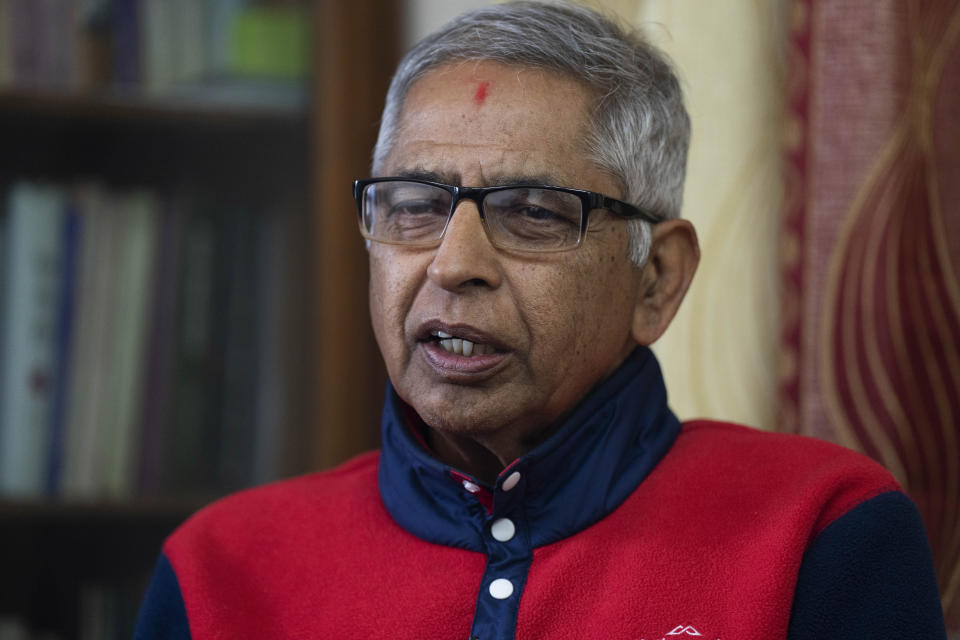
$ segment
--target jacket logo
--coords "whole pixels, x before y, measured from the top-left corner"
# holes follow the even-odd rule
[[[660,636],[659,640],[681,640],[685,637],[704,637],[704,634],[691,625],[678,625],[664,635]],[[645,637],[636,638],[633,640],[647,640],[646,636]],[[716,640],[721,640],[720,638],[716,638]]]

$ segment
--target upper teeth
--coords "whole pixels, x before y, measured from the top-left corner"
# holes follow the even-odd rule
[[[475,343],[467,339],[459,338],[440,330],[435,330],[431,334],[439,339],[439,344],[446,350],[455,354],[469,357],[474,354],[481,355],[493,353],[493,349],[487,345],[480,343]]]

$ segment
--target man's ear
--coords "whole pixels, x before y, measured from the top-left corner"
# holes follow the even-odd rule
[[[661,336],[673,318],[691,283],[700,259],[699,245],[694,227],[688,220],[676,219],[662,222],[653,226],[651,248],[646,262],[642,268],[638,282],[640,287],[633,319],[632,334],[635,342],[648,346]]]

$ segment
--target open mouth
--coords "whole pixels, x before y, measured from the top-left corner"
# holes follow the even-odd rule
[[[490,345],[473,341],[460,337],[451,334],[441,330],[434,330],[430,332],[430,339],[441,346],[446,351],[454,354],[467,357],[485,355],[490,355],[496,353],[496,349]]]

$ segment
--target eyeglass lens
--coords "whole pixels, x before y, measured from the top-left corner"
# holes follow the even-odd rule
[[[573,194],[551,189],[531,187],[519,187],[488,192],[482,202],[487,233],[492,243],[498,247],[531,251],[554,251],[575,247],[579,242],[582,207],[580,198]],[[372,239],[392,243],[424,246],[437,243],[442,236],[451,213],[453,194],[439,187],[414,182],[390,181],[367,185],[363,194],[362,219],[365,235]]]

